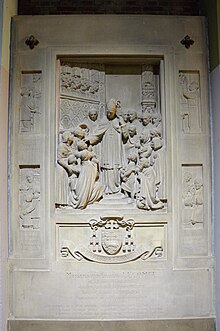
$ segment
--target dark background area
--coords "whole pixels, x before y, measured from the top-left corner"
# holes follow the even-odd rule
[[[109,0],[111,1],[103,0],[18,0],[18,15],[54,15],[77,14],[128,14],[151,15],[193,15],[191,16],[201,15],[200,4],[200,0],[128,0]]]

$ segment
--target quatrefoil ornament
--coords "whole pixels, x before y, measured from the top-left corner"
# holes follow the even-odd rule
[[[185,46],[185,48],[189,49],[191,45],[195,44],[194,43],[194,39],[193,41],[189,35],[186,35],[180,42],[181,44]]]
[[[38,45],[39,43],[39,41],[32,35],[31,35],[26,39],[25,43],[31,50],[35,48],[34,47]]]

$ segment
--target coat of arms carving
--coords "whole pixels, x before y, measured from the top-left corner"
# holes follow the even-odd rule
[[[91,234],[88,247],[73,247],[72,242],[66,242],[62,244],[61,251],[61,257],[63,258],[72,257],[78,261],[85,260],[92,262],[108,264],[118,264],[138,260],[138,259],[145,260],[154,255],[155,257],[159,258],[163,256],[163,250],[162,243],[158,241],[154,243],[149,242],[145,245],[136,245],[134,237],[135,237],[134,233],[135,221],[132,219],[124,220],[122,216],[107,216],[99,218],[101,220],[92,219],[88,222],[91,229]]]

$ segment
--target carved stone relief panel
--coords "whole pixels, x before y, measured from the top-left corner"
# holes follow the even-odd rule
[[[203,22],[202,18],[148,17],[107,15],[103,17],[70,15],[63,17],[16,17],[14,21],[15,33],[13,56],[13,97],[11,110],[10,247],[10,300],[9,319],[25,327],[35,319],[58,329],[66,320],[72,322],[94,320],[128,320],[200,318],[213,317],[212,299],[212,260],[210,248],[211,218],[210,207],[209,136],[205,55]],[[194,35],[195,44],[188,51],[179,43],[187,28],[190,36]],[[28,35],[33,32],[41,43],[31,51],[25,44]],[[51,302],[55,292],[57,299]]]
[[[22,229],[26,229],[30,228],[35,229],[39,229],[40,225],[40,212],[39,208],[40,200],[40,167],[38,166],[31,167],[25,166],[20,166],[20,180],[19,195],[19,199],[20,213],[19,211],[20,227]]]
[[[32,71],[28,72],[26,71],[21,73],[21,80],[20,103],[20,133],[27,133],[36,132],[39,127],[39,122],[41,111],[41,95],[42,91],[41,82],[41,78],[42,74],[41,71]]]
[[[41,227],[40,204],[41,195],[40,188],[40,169],[39,165],[25,166],[27,165],[20,165],[19,170],[20,173],[19,178],[20,176],[19,183],[20,181],[19,190],[19,220],[18,218],[19,226],[19,249],[23,257],[38,257],[41,253],[42,248],[41,243]]]
[[[99,101],[104,91],[105,86],[104,85],[104,79],[103,66],[98,64],[85,64],[77,63],[71,64],[65,63],[61,63],[60,87],[62,95],[66,95],[71,96],[77,98],[87,99],[96,101],[97,100]]]
[[[203,227],[204,219],[204,208],[203,185],[203,172],[202,165],[183,165],[182,168],[182,221],[184,227],[189,227],[193,229],[199,228]]]
[[[182,196],[180,197],[181,203],[180,213],[182,217],[182,221],[179,225],[179,255],[183,257],[196,256],[203,256],[207,255],[208,222],[207,221],[207,205],[205,199],[205,193],[207,189],[205,185],[204,178],[204,170],[202,164],[182,164],[182,182],[181,186]]]
[[[180,108],[181,124],[183,133],[187,134],[188,133],[201,133],[201,113],[200,80],[200,75],[198,71],[179,71],[179,78],[180,100]]]
[[[166,258],[166,223],[161,223],[145,225],[137,224],[135,223],[134,219],[125,219],[121,216],[105,216],[98,219],[91,219],[84,227],[71,224],[67,226],[65,225],[57,224],[58,238],[58,257],[62,260],[70,259],[74,261],[84,261],[105,264],[121,264],[136,261],[145,261],[149,259],[159,261]]]
[[[68,64],[61,60],[60,71],[60,106],[58,119],[56,181],[56,199],[55,204],[57,208],[66,209],[80,209],[91,208],[94,203],[101,209],[106,209],[106,202],[110,208],[109,197],[117,202],[119,198],[124,198],[128,207],[146,211],[166,211],[167,198],[166,193],[166,150],[164,141],[162,117],[160,103],[160,64],[147,66],[138,65],[132,82],[132,76],[129,72],[123,73],[123,66],[112,69],[104,64]],[[125,103],[125,107],[119,98],[105,99],[113,89],[119,97],[121,89],[122,99]],[[136,109],[132,107],[134,103],[129,104],[129,88],[136,97]],[[111,88],[113,80],[116,90]],[[96,89],[90,88],[94,82]]]
[[[159,110],[158,109],[159,105],[158,101],[159,93],[158,84],[158,80],[159,76],[155,74],[155,67],[152,65],[144,65],[142,69],[142,78],[141,83],[142,87],[142,108],[143,112],[152,113]]]

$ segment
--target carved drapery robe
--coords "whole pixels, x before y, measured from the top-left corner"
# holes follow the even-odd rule
[[[90,144],[95,145],[101,141],[101,160],[100,164],[102,172],[103,177],[102,179],[105,186],[105,193],[109,194],[116,193],[120,191],[120,176],[119,171],[125,164],[124,143],[128,137],[128,133],[127,128],[124,124],[120,125],[118,117],[111,120],[106,119],[101,122],[96,131],[90,139]]]
[[[71,146],[69,146],[65,143],[60,143],[58,147],[57,156],[57,160],[58,164],[56,166],[56,204],[61,205],[68,205],[68,197],[69,193],[68,189],[69,185],[69,177],[67,171],[64,167],[68,167],[68,157],[73,154],[73,150]]]
[[[156,174],[152,166],[149,166],[142,171],[139,176],[140,182],[140,189],[139,200],[137,204],[139,208],[148,210],[153,209],[151,210],[160,209],[164,207],[163,203],[157,198],[156,189]]]
[[[81,165],[78,178],[75,187],[74,192],[70,192],[69,201],[72,206],[77,209],[82,209],[86,208],[88,204],[91,204],[95,202],[100,200],[103,194],[104,188],[98,180],[98,170],[97,164],[92,159],[94,153],[87,150],[82,151],[77,153],[77,155],[81,160]]]

